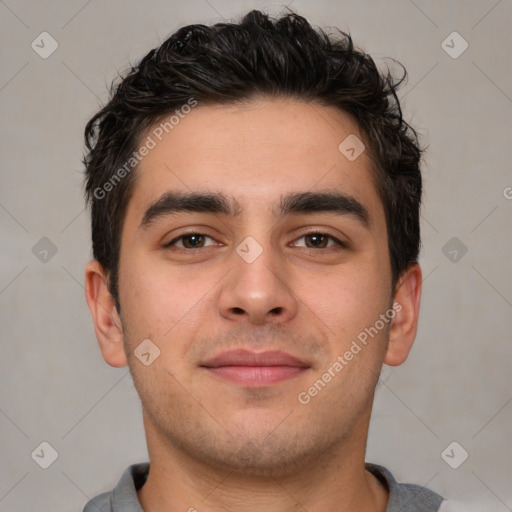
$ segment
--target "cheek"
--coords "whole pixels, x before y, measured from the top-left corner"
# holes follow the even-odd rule
[[[133,258],[121,268],[119,289],[123,315],[131,343],[135,343],[137,339],[151,338],[158,345],[164,347],[180,333],[189,332],[189,336],[183,336],[180,344],[184,346],[200,323],[196,318],[204,313],[203,309],[209,292],[218,280],[210,273],[185,272],[183,268],[173,268],[164,262]]]
[[[155,338],[163,333],[166,327],[170,329],[180,313],[175,308],[176,298],[176,290],[171,289],[165,281],[155,272],[139,268],[132,270],[126,267],[125,286],[120,278],[120,294],[123,316],[129,323],[131,333],[151,338]]]
[[[389,295],[387,286],[379,281],[382,277],[379,272],[367,267],[363,268],[356,268],[335,271],[321,279],[316,279],[315,284],[305,283],[300,292],[301,298],[304,302],[327,326],[331,335],[344,340],[357,335],[364,328],[374,324],[381,314],[385,312],[389,304]]]

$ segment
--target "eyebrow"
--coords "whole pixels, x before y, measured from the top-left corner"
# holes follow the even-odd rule
[[[181,212],[188,212],[220,214],[232,217],[240,216],[243,212],[241,205],[234,197],[228,197],[221,192],[185,192],[171,191],[165,193],[145,211],[139,228],[145,229],[157,219]],[[367,228],[370,222],[370,216],[367,208],[352,196],[338,192],[326,191],[324,192],[297,192],[281,196],[278,217],[282,218],[288,215],[310,213],[330,212],[341,216],[349,215],[353,217]]]

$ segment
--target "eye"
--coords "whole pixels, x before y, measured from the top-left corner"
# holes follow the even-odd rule
[[[206,239],[215,240],[213,238],[207,235],[200,233],[189,233],[177,237],[164,245],[164,249],[173,246],[177,247],[181,249],[192,249],[206,247],[205,242]]]
[[[348,248],[347,244],[337,238],[325,233],[317,232],[313,232],[300,236],[292,245],[296,247],[303,247],[309,249],[325,249],[335,247]],[[193,232],[178,236],[163,246],[165,248],[174,247],[187,250],[204,248],[212,245],[216,245],[214,238],[203,233]],[[301,240],[305,240],[303,244],[296,243]],[[214,242],[207,245],[207,240]]]
[[[347,245],[337,238],[327,234],[318,232],[314,232],[303,235],[296,240],[305,240],[305,244],[301,245],[293,244],[296,246],[300,246],[312,249],[322,249],[334,246],[339,246],[347,249]],[[329,246],[330,241],[334,243]]]

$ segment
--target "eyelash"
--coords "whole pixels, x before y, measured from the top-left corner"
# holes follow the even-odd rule
[[[339,246],[339,249],[347,249],[350,247],[348,245],[337,238],[333,236],[323,232],[317,231],[312,231],[314,232],[309,232],[302,235],[294,240],[299,240],[306,237],[311,236],[318,235],[325,236],[329,239],[335,242],[335,244]],[[204,233],[196,232],[192,232],[183,234],[167,243],[162,246],[165,250],[171,247],[178,241],[191,236],[197,235],[208,238],[214,240],[214,238]],[[181,251],[190,252],[195,250],[207,248],[205,247],[189,248],[183,247],[178,247],[177,249]],[[331,249],[334,247],[329,247],[321,248],[307,247],[303,247],[310,250],[315,251],[319,249]]]

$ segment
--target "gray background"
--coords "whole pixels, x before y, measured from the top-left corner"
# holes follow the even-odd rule
[[[80,0],[39,2],[0,0],[1,66],[0,72],[1,154],[0,222],[2,235],[0,283],[1,341],[0,427],[2,443],[0,478],[0,511],[80,511],[89,497],[113,487],[127,465],[147,458],[139,403],[126,368],[114,369],[104,363],[97,346],[83,288],[84,267],[90,256],[89,228],[81,188],[84,124],[105,100],[111,80],[183,24],[218,22],[257,7],[277,15],[285,5],[256,1],[205,0],[128,2],[99,0]],[[424,165],[425,193],[422,225],[424,246],[421,261],[425,278],[419,334],[409,359],[402,368],[385,368],[378,390],[366,459],[388,466],[398,478],[426,485],[448,497],[490,504],[498,511],[512,510],[512,388],[511,384],[512,248],[512,172],[511,1],[360,1],[296,0],[288,5],[318,26],[335,26],[350,31],[356,43],[380,61],[390,55],[405,64],[410,79],[401,92],[406,116],[418,129],[429,148]],[[44,60],[30,45],[45,30],[59,43],[56,51]],[[452,58],[441,44],[455,30],[470,44],[458,58]],[[35,450],[45,440],[58,452],[58,459],[46,470],[35,463],[48,461],[50,451]],[[460,444],[449,452],[451,464],[459,463],[464,449],[470,457],[455,470],[440,455],[453,440]],[[454,53],[462,48],[460,40],[452,37],[446,42]]]

